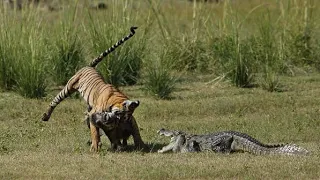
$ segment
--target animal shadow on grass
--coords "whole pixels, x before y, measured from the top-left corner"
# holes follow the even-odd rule
[[[133,145],[127,145],[125,149],[124,150],[116,151],[119,152],[135,152],[152,153],[157,153],[158,150],[167,145],[168,144],[156,143],[146,143],[146,148],[141,149],[137,148]],[[109,147],[108,151],[111,151]]]
[[[162,143],[146,143],[146,148],[141,149],[137,148],[132,144],[128,144],[125,149],[117,150],[115,151],[108,147],[102,151],[115,152],[136,152],[153,153],[157,153],[158,150],[163,148],[163,147],[167,145],[168,144]],[[91,145],[91,141],[89,140],[87,143],[88,147],[89,146]]]
[[[157,153],[158,151],[159,150],[163,148],[163,147],[168,145],[169,144],[159,143],[150,143],[152,144],[147,144],[148,148],[149,146],[149,151],[147,152],[153,153]]]

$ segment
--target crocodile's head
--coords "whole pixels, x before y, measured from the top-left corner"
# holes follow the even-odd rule
[[[184,132],[173,130],[167,130],[163,128],[162,128],[156,132],[160,135],[163,135],[169,137],[177,136],[185,133],[182,133]]]
[[[161,136],[164,136],[171,137],[170,142],[171,143],[176,142],[179,137],[185,139],[185,133],[181,131],[173,130],[169,130],[162,128],[156,132]]]
[[[164,147],[160,150],[157,151],[161,153],[167,152],[172,150],[174,152],[183,152],[181,153],[190,152],[199,152],[200,150],[200,145],[195,140],[189,139],[193,136],[191,136],[181,131],[171,131],[163,128],[156,132],[160,135],[171,137],[170,142],[167,146]]]

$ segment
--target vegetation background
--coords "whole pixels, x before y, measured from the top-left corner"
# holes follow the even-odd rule
[[[23,4],[21,9],[2,4],[0,12],[0,173],[1,179],[318,179],[320,175],[319,150],[320,125],[319,114],[320,81],[319,2],[314,0],[225,0],[218,3],[212,2],[192,2],[185,0],[109,0],[97,2],[81,0],[45,0],[38,3]],[[66,100],[57,107],[49,122],[41,122],[41,116],[52,99],[74,73],[129,32],[129,28],[134,25],[139,27],[135,36],[103,61],[97,68],[107,81],[118,87],[132,99],[139,99],[141,104],[135,113],[143,138],[151,148],[150,153],[136,151],[116,153],[108,152],[109,142],[103,137],[103,150],[97,154],[89,152],[89,147],[86,143],[89,138],[89,131],[84,122],[85,103],[80,97],[74,96]],[[201,134],[224,130],[235,130],[249,134],[265,143],[295,143],[311,151],[312,155],[305,157],[277,156],[256,156],[246,153],[240,153],[227,155],[210,153],[170,154],[156,154],[157,149],[168,143],[169,139],[156,136],[156,131],[161,128],[177,129],[197,134]],[[105,8],[101,7],[101,2],[105,3]]]

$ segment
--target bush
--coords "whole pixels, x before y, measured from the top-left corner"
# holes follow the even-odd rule
[[[30,11],[30,14],[24,15],[21,18],[19,14],[2,14],[2,23],[0,45],[0,67],[5,71],[1,71],[0,76],[1,86],[6,89],[11,89],[15,90],[23,96],[31,98],[37,98],[45,96],[46,92],[46,72],[45,68],[46,58],[45,54],[47,51],[44,41],[42,28],[42,24],[38,23],[37,14],[32,14]]]
[[[1,32],[0,32],[1,36],[0,43],[0,88],[4,89],[5,90],[10,90],[17,84],[16,79],[15,58],[13,54],[10,52],[13,52],[14,48],[10,46],[13,44],[5,43],[6,42],[10,42],[8,39],[8,37],[3,37],[3,35],[7,35],[7,33]],[[0,31],[4,30],[3,28],[0,28],[1,29]]]
[[[238,87],[248,87],[252,86],[253,80],[253,69],[252,52],[250,49],[250,45],[249,41],[245,41],[241,42],[239,39],[238,35],[235,35],[216,38],[213,43],[213,53],[217,60],[220,73],[225,73],[226,77],[230,79],[232,83]]]
[[[67,27],[65,23],[61,23],[61,29],[58,29],[58,34],[56,34],[56,38],[54,39],[54,43],[52,47],[51,57],[50,57],[52,65],[52,76],[54,80],[57,85],[65,85],[70,78],[81,68],[85,65],[85,59],[82,46],[81,48],[81,43],[78,36],[78,32],[72,29],[77,29],[72,26]]]
[[[21,30],[22,36],[20,40],[16,41],[18,49],[14,50],[20,54],[17,57],[17,79],[17,89],[20,94],[26,97],[33,98],[38,98],[46,96],[46,86],[47,88],[46,79],[46,60],[47,62],[46,54],[48,50],[44,40],[44,34],[41,28],[41,23],[33,24],[33,22],[37,22],[32,18],[37,18],[31,16],[31,22],[25,24],[21,26]]]
[[[167,49],[168,47],[167,59],[170,59],[172,66],[175,70],[181,71],[185,71],[184,70],[193,72],[194,71],[202,72],[203,73],[208,71],[209,59],[211,58],[207,55],[208,53],[206,48],[205,42],[201,42],[200,40],[193,40],[188,37],[183,36],[178,38],[174,36],[173,40],[167,41]]]
[[[167,68],[159,67],[151,67],[146,70],[146,75],[144,78],[144,88],[147,93],[150,94],[155,97],[162,99],[169,99],[171,94],[174,90],[175,88],[176,80],[177,79],[172,76]]]

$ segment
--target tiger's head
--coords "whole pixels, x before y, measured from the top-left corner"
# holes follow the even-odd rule
[[[123,111],[127,114],[128,114],[132,115],[135,109],[139,106],[140,102],[138,100],[134,101],[129,100],[125,100],[122,104],[122,111]]]
[[[141,104],[140,103],[138,100],[133,101],[131,100],[125,100],[120,103],[115,104],[110,107],[109,106],[109,112],[117,111],[121,111],[123,113],[121,117],[121,122],[123,122],[131,119],[132,115],[137,107]]]
[[[129,100],[125,100],[122,104],[122,110],[124,113],[124,115],[122,119],[120,120],[125,121],[127,121],[131,119],[132,115],[137,107],[139,106],[140,102],[138,100],[134,101]]]

